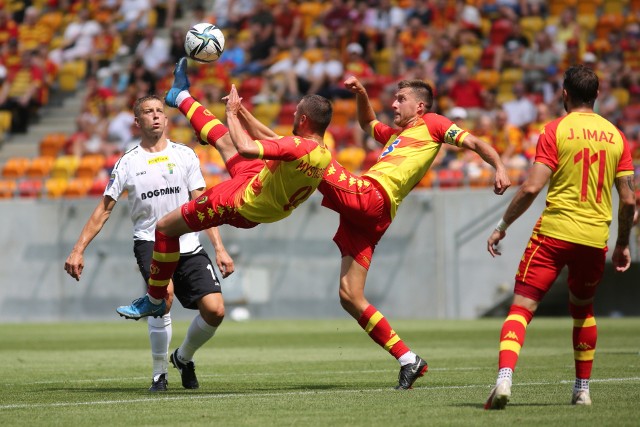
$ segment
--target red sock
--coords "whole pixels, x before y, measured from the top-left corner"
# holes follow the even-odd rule
[[[373,305],[369,305],[365,310],[358,321],[360,325],[378,345],[382,347],[397,359],[404,354],[410,351],[400,338],[390,326],[388,322],[385,318]]]
[[[155,240],[151,265],[150,270],[150,278],[148,284],[148,292],[150,296],[159,299],[164,299],[167,294],[167,287],[180,259],[180,248],[179,237],[170,237],[156,230],[155,233]]]
[[[191,125],[194,129],[196,134],[201,141],[206,141],[211,145],[215,147],[216,142],[224,135],[228,132],[228,128],[212,113],[193,98],[189,97],[180,104],[179,109],[189,120]]]
[[[499,369],[506,368],[510,368],[513,372],[516,366],[521,348],[524,343],[526,333],[526,329],[533,316],[532,312],[523,307],[515,305],[511,305],[509,313],[502,326],[500,340],[499,363]]]
[[[578,306],[570,303],[569,306],[571,315],[573,319],[573,342],[576,378],[585,379],[590,379],[595,352],[597,337],[597,328],[595,318],[593,315],[593,304]]]

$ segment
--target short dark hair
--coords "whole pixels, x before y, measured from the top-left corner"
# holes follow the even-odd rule
[[[599,81],[597,74],[591,68],[584,65],[577,65],[569,68],[565,71],[564,76],[563,88],[567,91],[568,96],[572,105],[577,106],[583,105],[592,108],[598,95]]]
[[[310,95],[305,95],[301,100],[299,106],[299,113],[305,115],[309,120],[309,127],[311,131],[323,136],[331,121],[333,109],[330,101],[326,98],[322,96],[314,94]]]
[[[430,110],[433,104],[433,90],[431,86],[427,83],[422,80],[416,79],[411,80],[403,80],[399,82],[397,86],[398,90],[406,88],[411,88],[413,92],[417,98],[425,103],[427,111]]]
[[[142,113],[141,109],[141,105],[145,102],[152,100],[156,100],[161,102],[163,104],[163,100],[158,96],[153,94],[149,95],[146,95],[137,99],[134,104],[133,107],[133,111],[134,115],[136,118],[140,117],[141,113]]]

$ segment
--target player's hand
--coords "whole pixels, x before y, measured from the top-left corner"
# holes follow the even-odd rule
[[[504,194],[505,191],[509,188],[511,184],[510,179],[505,169],[501,169],[496,171],[494,185],[494,193],[500,195]]]
[[[616,245],[613,252],[612,257],[612,261],[616,271],[619,272],[624,272],[630,267],[631,261],[629,246]]]
[[[65,262],[64,270],[72,277],[79,281],[84,267],[83,255],[75,252],[72,252],[69,256]]]
[[[487,249],[489,253],[490,253],[492,257],[500,256],[501,252],[499,251],[498,244],[506,235],[505,231],[494,230],[488,239],[487,244]]]
[[[216,263],[221,273],[223,278],[230,276],[235,270],[234,262],[230,255],[228,254],[226,250],[222,249],[223,250],[216,250]]]
[[[362,94],[366,92],[365,88],[364,87],[358,79],[354,76],[349,76],[344,82],[344,87],[354,93],[360,93]]]
[[[233,84],[230,93],[226,97],[226,110],[227,114],[231,114],[236,115],[240,109],[241,103],[241,99],[237,91],[235,84]]]

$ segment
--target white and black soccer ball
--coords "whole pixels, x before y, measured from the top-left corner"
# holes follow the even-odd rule
[[[214,25],[209,23],[200,23],[195,25],[187,31],[185,39],[185,50],[188,57],[197,61],[206,63],[216,61],[224,51],[225,41],[224,35],[221,30]]]

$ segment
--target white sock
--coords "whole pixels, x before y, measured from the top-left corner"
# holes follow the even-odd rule
[[[397,359],[402,367],[406,365],[416,363],[416,354],[411,351],[408,351]]]
[[[187,333],[183,342],[178,349],[178,358],[184,363],[191,361],[195,352],[214,336],[217,328],[208,324],[198,313],[191,323],[187,331]]]
[[[496,385],[502,381],[507,380],[511,386],[512,382],[513,370],[510,368],[501,368],[498,373],[498,377],[496,383]]]
[[[182,102],[191,97],[191,95],[189,91],[188,90],[184,90],[180,92],[176,98],[176,103],[178,107],[180,106]]]
[[[169,346],[172,336],[172,326],[170,314],[169,313],[161,317],[156,318],[152,317],[148,317],[148,330],[151,347],[151,351],[153,364],[153,377],[168,372],[168,352]]]
[[[584,379],[576,378],[575,380],[574,387],[574,391],[583,390],[589,390],[589,379]]]
[[[163,299],[160,299],[153,297],[147,293],[147,296],[150,302],[155,305],[159,305],[162,303]]]

